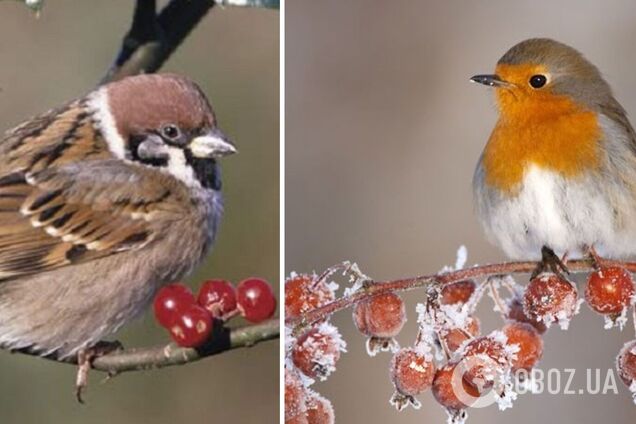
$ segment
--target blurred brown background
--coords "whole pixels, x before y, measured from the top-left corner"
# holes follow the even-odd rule
[[[468,84],[473,74],[492,72],[499,57],[514,44],[528,37],[549,36],[574,46],[600,67],[631,116],[636,116],[636,3],[632,1],[447,1],[297,0],[286,3],[286,271],[319,271],[346,258],[358,262],[364,272],[376,278],[395,278],[435,272],[445,264],[454,264],[457,246],[467,244],[470,264],[504,260],[502,252],[487,244],[472,211],[471,180],[474,166],[496,120],[492,96],[485,87]],[[428,393],[421,396],[423,408],[399,413],[388,404],[393,389],[388,377],[389,354],[370,359],[364,352],[364,340],[353,328],[349,310],[333,317],[349,344],[349,352],[340,359],[337,372],[326,382],[313,386],[333,401],[338,423],[445,423],[445,414]],[[636,409],[620,381],[618,395],[523,395],[511,410],[500,412],[494,407],[471,411],[468,423],[514,422],[519,423],[635,423]],[[586,368],[601,369],[601,387],[622,343],[634,337],[632,323],[624,332],[603,330],[603,320],[585,307],[567,332],[554,328],[547,335],[542,370],[576,368],[571,388],[577,391],[586,387]],[[410,320],[398,340],[405,346],[413,342],[416,327],[414,306],[424,295],[418,290],[405,295]],[[500,319],[492,313],[490,299],[486,298],[479,313],[486,332],[500,326]],[[561,372],[562,389],[568,374]]]
[[[219,277],[237,281],[253,275],[262,276],[278,287],[278,202],[279,29],[279,12],[260,9],[214,8],[190,36],[162,70],[188,75],[199,83],[214,105],[221,127],[237,144],[240,154],[223,161],[223,170],[226,213],[216,247],[210,259],[188,282],[196,289],[203,278]],[[91,372],[85,407],[76,403],[73,393],[75,367],[16,354],[0,353],[0,423],[145,423],[278,422],[278,343],[268,342],[249,349],[236,350],[192,364],[155,371],[124,374],[102,385],[103,373]],[[58,0],[46,2],[39,20],[19,2],[0,0],[0,128],[6,129],[35,114],[85,93],[94,87],[114,58],[131,19],[134,2],[125,0],[99,1]],[[129,347],[166,343],[169,339],[167,333],[155,324],[151,313],[147,313],[142,321],[132,324],[116,336]]]

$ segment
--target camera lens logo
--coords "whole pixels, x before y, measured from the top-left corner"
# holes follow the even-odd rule
[[[471,355],[462,359],[454,368],[451,381],[454,395],[465,405],[472,408],[481,408],[489,406],[498,401],[505,388],[503,371],[501,365],[487,355]]]

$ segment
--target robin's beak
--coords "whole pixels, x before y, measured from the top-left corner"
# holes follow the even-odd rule
[[[200,158],[215,159],[237,153],[237,150],[233,143],[219,130],[215,128],[205,134],[196,137],[191,140],[189,147],[194,157]]]
[[[493,87],[509,87],[511,84],[505,81],[495,74],[488,74],[484,75],[476,75],[470,78],[470,82],[478,83]]]

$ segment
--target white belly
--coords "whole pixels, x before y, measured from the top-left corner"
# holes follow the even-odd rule
[[[490,239],[499,245],[509,257],[516,259],[539,259],[542,246],[546,245],[560,255],[566,252],[570,258],[582,256],[584,246],[594,246],[601,256],[616,257],[631,256],[636,250],[636,240],[632,225],[617,232],[617,219],[608,197],[601,185],[591,177],[585,177],[566,183],[563,177],[555,173],[532,166],[525,173],[521,190],[516,197],[503,200],[501,196],[487,195],[490,199],[481,199],[479,210],[481,220]]]

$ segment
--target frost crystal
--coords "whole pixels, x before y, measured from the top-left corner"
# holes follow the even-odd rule
[[[456,270],[462,269],[465,265],[467,261],[467,250],[466,246],[462,245],[458,248],[457,252],[456,257],[455,271]]]
[[[499,410],[502,411],[513,407],[513,402],[517,399],[518,395],[512,388],[513,386],[511,380],[509,372],[506,376],[503,376],[504,380],[504,390],[500,396],[495,390],[494,394]]]
[[[632,382],[629,388],[630,392],[632,393],[632,397],[635,405],[636,403],[636,380],[632,380]]]
[[[465,424],[468,417],[467,411],[463,410],[456,411],[454,410],[448,410],[447,408],[447,413],[448,417],[447,420],[447,424]]]
[[[623,308],[619,316],[615,316],[607,315],[603,315],[604,319],[604,329],[611,329],[617,326],[621,332],[628,321],[627,314],[628,308]]]

